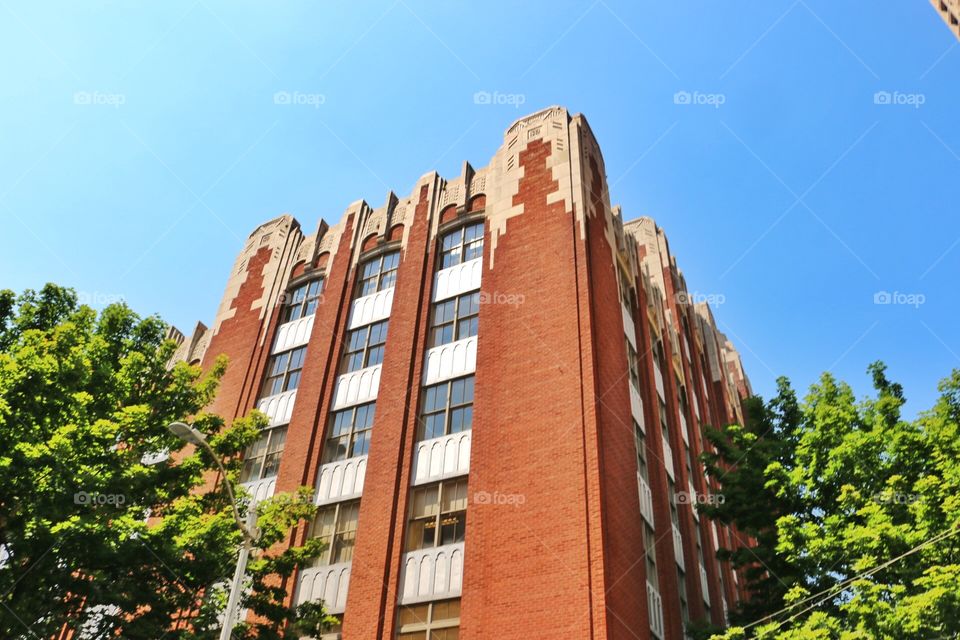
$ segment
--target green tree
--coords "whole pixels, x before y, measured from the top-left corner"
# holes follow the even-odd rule
[[[705,435],[712,444],[715,452],[703,454],[702,458],[709,475],[719,479],[723,487],[724,502],[700,505],[699,511],[720,522],[736,525],[742,533],[757,540],[756,546],[720,552],[720,559],[727,560],[740,571],[755,596],[738,610],[731,611],[732,622],[753,620],[779,608],[789,588],[803,580],[804,573],[802,568],[776,552],[776,529],[772,525],[780,517],[795,513],[800,509],[797,497],[785,491],[785,484],[771,479],[780,479],[795,467],[795,452],[801,413],[796,396],[785,377],[777,380],[778,395],[765,405],[759,397],[748,398],[744,404],[745,425],[729,425],[724,429],[705,428]]]
[[[792,395],[786,382],[782,380],[778,400],[764,408],[762,420],[773,421],[773,429],[750,439],[738,425],[710,434],[719,451],[706,462],[721,474],[720,465],[737,465],[723,480],[726,502],[703,513],[734,524],[757,538],[757,548],[732,554],[734,563],[744,568],[753,596],[734,621],[738,626],[717,637],[728,639],[751,637],[782,640],[829,638],[852,640],[873,638],[936,639],[960,635],[960,395],[960,370],[941,382],[939,402],[912,422],[900,418],[904,399],[901,386],[887,380],[884,364],[870,365],[875,395],[858,402],[849,387],[825,373],[792,415],[786,438],[781,431],[783,399]],[[748,495],[758,496],[768,521],[765,527],[756,501],[736,504]]]
[[[48,284],[40,292],[0,293],[0,638],[54,637],[61,629],[97,629],[97,637],[199,639],[218,637],[217,615],[225,602],[241,539],[225,492],[205,485],[217,465],[203,450],[193,451],[166,430],[169,422],[188,419],[204,432],[234,482],[239,474],[239,454],[257,437],[266,417],[255,412],[226,426],[220,417],[202,412],[213,398],[227,362],[220,360],[206,373],[183,362],[167,368],[176,345],[164,339],[166,327],[157,317],[140,318],[124,305],[111,305],[100,313],[79,304],[73,291]],[[242,603],[267,621],[239,628],[234,638],[281,638],[288,623],[296,621],[296,613],[283,605],[279,581],[319,551],[317,541],[278,552],[267,551],[290,536],[290,528],[315,515],[308,488],[295,495],[279,495],[258,505],[258,527],[262,533],[247,574],[252,588]],[[157,462],[148,456],[166,451],[171,455]]]

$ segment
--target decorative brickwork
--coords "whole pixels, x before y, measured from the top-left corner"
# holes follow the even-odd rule
[[[699,427],[741,419],[740,399],[751,392],[734,346],[717,330],[710,308],[685,299],[686,285],[661,229],[648,217],[625,223],[609,199],[601,150],[584,117],[554,106],[514,122],[487,168],[475,169],[468,163],[449,181],[432,172],[421,177],[407,198],[389,192],[382,208],[356,200],[333,227],[321,221],[310,237],[287,215],[258,227],[239,256],[212,329],[200,326],[190,340],[179,334],[178,359],[202,358],[207,367],[222,353],[232,361],[213,409],[231,419],[259,405],[271,412],[271,424],[286,428],[286,443],[274,485],[279,492],[314,485],[324,506],[360,497],[356,534],[328,568],[304,567],[286,584],[291,604],[320,596],[343,620],[343,639],[395,638],[400,629],[426,629],[419,616],[440,616],[440,625],[458,624],[461,639],[562,637],[580,639],[683,638],[684,618],[723,621],[723,605],[741,595],[728,565],[716,561],[716,545],[732,544],[739,534],[697,517],[689,503],[670,502],[669,492],[700,495],[721,490],[716,481],[707,479],[697,458],[707,445]],[[468,406],[472,419],[428,436],[419,418],[437,381],[470,374],[473,402],[448,396],[446,409]],[[331,416],[360,402],[375,407],[368,449],[330,458]],[[269,356],[306,348],[297,386],[262,399],[260,395]],[[409,520],[425,508],[410,497],[441,478],[448,487],[466,485],[466,494],[439,505],[435,530]],[[382,330],[387,335],[376,360],[343,368],[348,332],[354,342]],[[285,310],[295,290],[318,292],[315,303]],[[459,619],[445,617],[431,601],[460,600]],[[454,313],[448,338],[434,325]],[[412,547],[406,542],[414,533],[430,543]],[[290,540],[302,541],[310,528],[299,527]],[[649,555],[644,539],[651,526],[655,534]]]

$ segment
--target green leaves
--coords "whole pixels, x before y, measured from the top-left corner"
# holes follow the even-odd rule
[[[767,405],[759,418],[749,411],[755,424],[770,424],[770,430],[747,452],[749,441],[740,427],[733,426],[711,434],[719,453],[706,459],[719,470],[724,463],[737,465],[723,481],[725,491],[763,496],[766,513],[777,515],[774,526],[758,527],[757,518],[728,499],[709,515],[732,523],[758,540],[751,572],[748,587],[758,594],[731,617],[745,629],[729,630],[722,638],[756,637],[780,640],[816,638],[883,638],[932,639],[960,634],[960,514],[960,427],[960,372],[955,371],[940,384],[941,396],[935,407],[910,423],[899,416],[904,401],[902,386],[888,381],[884,364],[875,362],[869,368],[876,394],[857,403],[849,387],[824,374],[801,405],[790,402],[789,385],[781,384],[779,397]],[[735,563],[746,569],[752,565],[746,554],[734,554]],[[770,620],[754,626],[749,624],[773,614]]]
[[[165,325],[156,317],[141,318],[123,304],[110,305],[99,314],[78,304],[73,291],[48,284],[39,292],[0,292],[0,533],[0,546],[9,557],[0,566],[0,638],[51,637],[65,624],[75,631],[99,616],[99,628],[127,638],[217,638],[220,593],[213,586],[231,580],[241,537],[221,483],[204,482],[215,477],[216,462],[204,452],[191,451],[166,429],[172,421],[193,422],[208,438],[235,482],[239,472],[239,456],[265,426],[265,417],[256,413],[226,425],[220,417],[202,412],[213,398],[227,363],[220,358],[207,373],[182,362],[167,368],[176,345],[164,341]],[[264,621],[248,629],[246,637],[279,637],[295,613],[283,606],[283,594],[273,585],[316,552],[316,543],[273,555],[268,550],[314,514],[308,488],[293,496],[278,496],[260,505],[263,539],[250,570],[254,588],[245,605],[264,615]],[[173,626],[182,615],[197,621],[190,632]],[[143,456],[167,450],[170,458],[149,465]]]

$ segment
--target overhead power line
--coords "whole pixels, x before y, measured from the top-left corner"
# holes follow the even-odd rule
[[[812,600],[823,597],[812,605],[794,614],[780,622],[776,629],[806,612],[816,608],[842,591],[851,583],[870,576],[895,563],[902,559],[944,539],[960,533],[960,527],[955,527],[931,538],[921,543],[900,555],[884,562],[871,569],[862,572],[837,584],[789,605],[778,611],[761,618],[742,627],[744,630],[771,620],[776,617]]]

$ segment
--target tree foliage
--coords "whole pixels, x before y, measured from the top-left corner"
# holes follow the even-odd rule
[[[217,455],[227,460],[228,477],[236,482],[240,464],[238,454],[257,437],[266,417],[256,413],[227,425],[220,417],[202,412],[214,397],[227,363],[221,359],[206,373],[183,362],[167,368],[176,345],[164,339],[166,327],[157,317],[140,318],[123,304],[111,305],[99,313],[78,304],[73,291],[48,284],[39,292],[0,292],[0,575],[0,638],[55,637],[65,626],[88,636],[188,640],[215,638],[241,539],[226,495],[210,481],[217,463],[201,450],[193,451],[166,430],[170,421],[190,421],[206,434]],[[291,527],[315,515],[308,488],[295,495],[279,495],[258,505],[258,528],[263,532],[247,573],[252,587],[242,604],[261,616],[260,623],[239,628],[234,638],[279,638],[296,613],[284,606],[281,580],[318,551],[316,542],[278,552],[267,551],[288,537]],[[166,451],[171,455],[158,462],[148,456]]]
[[[849,386],[825,373],[800,404],[785,379],[780,379],[778,396],[766,405],[755,399],[749,404],[747,425],[707,431],[718,452],[703,457],[710,472],[721,478],[726,502],[701,509],[707,516],[734,525],[757,540],[755,546],[729,554],[734,566],[741,568],[752,597],[732,616],[733,629],[714,637],[792,640],[823,638],[854,640],[873,638],[936,639],[960,635],[960,399],[960,370],[941,382],[938,403],[911,422],[900,418],[904,399],[901,386],[888,380],[882,362],[870,366],[874,395],[858,402]]]

